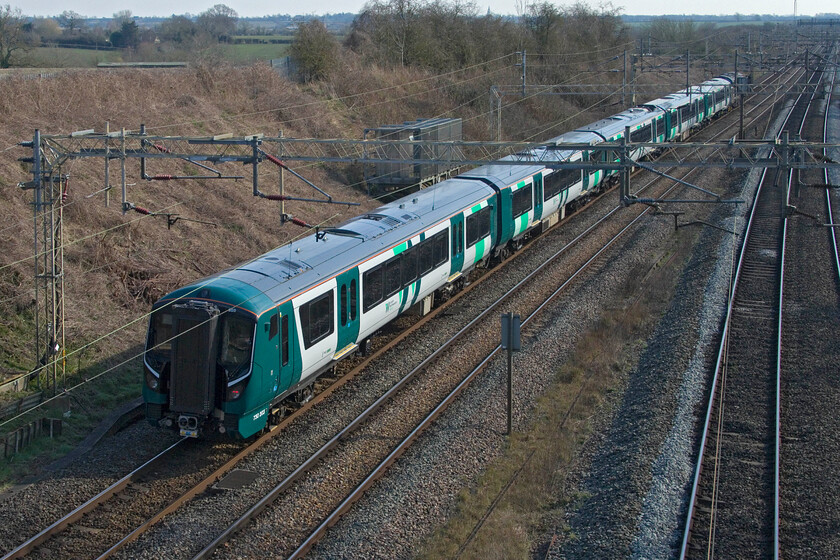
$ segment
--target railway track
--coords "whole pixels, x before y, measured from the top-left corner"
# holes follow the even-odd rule
[[[834,223],[832,198],[837,196],[836,189],[823,187],[828,183],[828,173],[809,170],[794,178],[790,203],[798,209],[788,220],[789,241],[787,245],[783,340],[780,420],[783,428],[780,444],[780,555],[786,558],[827,558],[840,556],[840,540],[835,529],[840,521],[840,499],[824,489],[840,485],[840,473],[833,466],[840,458],[840,423],[832,412],[840,405],[836,382],[836,365],[840,359],[840,351],[834,337],[825,335],[840,331],[840,284]],[[830,94],[816,98],[811,110],[815,117],[801,132],[803,138],[817,141],[827,139],[828,109],[833,101]],[[826,66],[826,82],[836,86],[837,69]]]
[[[359,483],[346,491],[334,490],[326,491],[320,486],[305,486],[305,490],[293,490],[294,486],[315,463],[337,449],[339,436],[324,446],[296,471],[277,485],[200,552],[195,558],[207,558],[222,545],[255,557],[266,553],[279,554],[278,545],[275,541],[267,549],[249,548],[249,543],[264,540],[253,536],[244,536],[229,542],[238,531],[242,531],[257,519],[269,508],[284,511],[300,510],[304,506],[295,501],[275,504],[283,495],[317,495],[319,504],[326,500],[337,503],[336,507],[314,522],[312,532],[301,540],[296,549],[289,547],[288,558],[298,558],[305,554],[375,481],[384,474],[394,462],[461,392],[487,365],[500,349],[494,347],[478,361],[478,365],[459,380],[452,381],[453,389],[431,406],[431,412],[412,423],[399,435],[392,435],[389,430],[393,424],[381,425],[366,430],[370,434],[375,433],[389,441],[399,442],[394,446],[380,451],[370,470],[364,469]],[[573,272],[563,284],[544,301],[537,305],[535,311],[523,322],[523,327],[573,280],[596,262],[601,254],[651,209],[647,209],[611,239],[590,259]],[[499,308],[505,300],[534,289],[522,285],[543,270],[541,266],[519,284],[512,288],[478,317],[473,321],[478,321]],[[286,526],[276,517],[265,524],[254,523],[254,532],[262,532],[265,525],[269,524],[283,536],[283,545],[296,541],[287,536],[293,532],[300,533],[300,518],[295,518],[295,527]],[[412,377],[421,373],[433,359],[448,360],[438,355],[457,342],[467,333],[466,327],[408,375],[394,389],[400,388]],[[379,400],[376,405],[355,419],[348,427],[356,428],[380,408]],[[472,338],[484,338],[493,339],[493,331],[497,329],[493,315],[490,328],[485,328],[480,335],[472,334]],[[351,459],[331,460],[328,472]],[[329,479],[327,474],[310,476],[319,482]],[[547,270],[541,276],[550,277],[556,276]],[[417,398],[417,388],[411,390],[412,398]],[[552,258],[557,258],[566,251],[565,247]],[[441,383],[441,375],[434,375],[437,384]],[[404,410],[404,404],[391,405]],[[352,432],[348,431],[339,435],[345,437]],[[350,452],[348,456],[353,457],[357,452]],[[324,498],[338,495],[342,498]],[[550,259],[544,266],[552,264]],[[370,449],[369,442],[366,451]]]
[[[785,286],[785,257],[788,203],[792,174],[765,169],[750,217],[738,263],[712,388],[682,543],[681,558],[707,558],[721,553],[729,557],[779,557],[779,446],[782,438],[780,422],[783,297]],[[782,134],[799,134],[814,97],[800,96],[789,112]],[[817,71],[808,78],[811,82],[820,80],[823,73]]]
[[[363,370],[371,361],[366,360],[327,391],[288,418],[280,427],[248,448],[243,450],[228,461],[223,461],[223,464],[195,485],[187,493],[180,494],[167,505],[134,527],[127,527],[125,536],[115,541],[108,542],[102,541],[98,542],[96,552],[91,553],[91,549],[85,548],[83,552],[71,553],[72,556],[108,557],[116,553],[123,547],[137,538],[166,515],[170,513],[192,498],[201,494],[213,485],[219,478],[239,464],[249,455],[267,443],[271,438],[326,398],[345,383],[353,379],[356,373]],[[85,508],[89,507],[94,509],[112,496],[131,488],[131,482],[136,480],[135,475],[130,475],[130,480],[121,488],[113,488],[94,499],[90,505],[86,504]],[[84,511],[75,513],[76,518],[59,520],[46,531],[51,535],[61,531],[68,525],[78,521],[82,515],[89,515],[85,523],[89,524],[91,508]],[[393,347],[415,331],[408,331],[402,336],[392,341],[383,351]],[[32,551],[48,540],[39,536],[38,542],[28,545],[27,551]],[[25,553],[22,548],[8,555],[12,557]],[[50,550],[62,549],[54,543],[49,545]],[[432,317],[428,317],[418,324],[419,328]],[[142,484],[134,485],[142,488]],[[147,469],[148,472],[156,469]]]

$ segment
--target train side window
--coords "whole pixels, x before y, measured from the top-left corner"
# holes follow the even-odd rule
[[[340,301],[341,323],[342,326],[346,326],[348,322],[348,308],[347,285],[343,284],[341,287]]]
[[[401,269],[400,257],[398,256],[391,259],[386,263],[385,272],[385,297],[388,297],[398,292],[402,288]]]
[[[333,292],[331,289],[330,291],[309,302],[302,305],[300,309],[301,323],[301,327],[303,335],[305,349],[309,347],[330,335],[334,330],[334,315]]]
[[[512,210],[513,218],[516,218],[531,210],[532,206],[532,188],[530,184],[528,186],[521,188],[513,193]]]
[[[434,268],[434,243],[432,239],[428,239],[420,244],[418,247],[419,257],[419,274],[422,275],[426,274]]]
[[[273,314],[270,319],[269,334],[269,340],[273,340],[273,338],[277,336],[279,329],[278,318],[276,314]]]
[[[558,169],[547,176],[544,182],[544,200],[547,201],[573,185],[577,182],[581,180],[581,170],[573,169]]]
[[[649,142],[651,133],[650,129],[650,125],[648,124],[632,132],[630,138],[631,142]]]
[[[402,262],[402,283],[403,287],[409,286],[415,282],[417,278],[417,264],[418,256],[417,245],[408,249],[401,254]]]
[[[444,231],[435,235],[432,239],[434,246],[434,266],[440,266],[448,261],[448,245],[446,232]]]
[[[355,279],[352,279],[350,285],[350,320],[355,322],[357,315],[357,283]]]
[[[363,309],[366,312],[383,300],[383,271],[384,267],[381,265],[378,266],[364,273],[363,280]]]
[[[479,241],[489,235],[490,229],[491,208],[488,206],[467,217],[467,238],[466,236],[467,247],[472,247]]]
[[[656,135],[657,137],[661,136],[665,134],[665,120],[664,116],[656,120]]]
[[[284,366],[289,363],[289,325],[288,316],[284,315],[281,320],[281,357],[282,355],[281,364]]]

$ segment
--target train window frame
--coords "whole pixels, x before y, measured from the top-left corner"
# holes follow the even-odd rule
[[[511,208],[513,220],[531,211],[533,207],[533,185],[527,185],[513,192],[511,196]],[[527,200],[527,206],[522,202]]]
[[[418,259],[417,246],[416,245],[406,249],[400,256],[402,260],[401,267],[402,285],[404,288],[413,284],[418,279]]]
[[[348,305],[348,296],[347,292],[348,288],[346,284],[342,284],[340,291],[340,321],[342,327],[346,327],[348,323],[349,312]]]
[[[367,312],[380,303],[384,298],[384,264],[380,264],[363,273],[363,282],[362,286],[363,296],[363,311]],[[378,285],[378,292],[375,294],[372,288]]]
[[[286,366],[289,362],[289,324],[288,315],[283,315],[280,322],[281,324],[281,366]]]
[[[577,182],[582,180],[581,174],[581,170],[577,169],[565,169],[561,168],[554,171],[545,177],[543,181],[544,188],[543,189],[544,201],[548,201],[552,198],[558,195],[569,188]],[[572,179],[570,183],[568,179]]]
[[[449,251],[448,236],[445,230],[434,235],[431,240],[433,244],[433,256],[434,268],[441,266],[449,261]]]
[[[473,247],[480,241],[490,235],[491,229],[491,208],[489,205],[466,217],[466,240],[467,248]]]
[[[649,142],[651,138],[651,128],[650,123],[648,123],[630,133],[630,142]]]
[[[435,267],[435,261],[434,257],[435,253],[434,248],[434,243],[431,237],[418,245],[418,273],[420,277],[432,271]]]
[[[309,349],[314,345],[330,336],[335,330],[335,315],[334,292],[332,289],[316,297],[300,306],[300,313],[301,327],[305,349]],[[328,313],[317,316],[322,311],[328,311]]]
[[[350,281],[350,321],[353,322],[356,320],[357,316],[358,299],[357,292],[357,282],[355,278]]]
[[[401,265],[401,260],[399,256],[395,257],[385,262],[384,285],[385,298],[389,297],[399,292],[402,288]]]

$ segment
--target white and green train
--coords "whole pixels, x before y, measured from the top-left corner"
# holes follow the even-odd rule
[[[312,382],[343,358],[365,347],[372,336],[390,321],[411,309],[427,313],[436,298],[445,298],[461,287],[468,272],[517,248],[529,233],[557,223],[567,208],[599,189],[614,171],[585,171],[561,167],[554,169],[538,164],[545,150],[552,150],[552,158],[572,162],[610,160],[607,151],[565,150],[559,144],[591,144],[620,140],[629,126],[632,141],[674,141],[730,106],[734,92],[732,75],[727,75],[626,111],[548,141],[543,148],[514,156],[521,165],[488,165],[469,172],[279,248],[243,264],[174,291],[153,305],[146,344],[144,396],[147,418],[153,423],[178,429],[182,435],[196,436],[213,430],[246,438],[264,429],[288,399],[302,400],[311,395]],[[646,155],[641,147],[633,157]]]

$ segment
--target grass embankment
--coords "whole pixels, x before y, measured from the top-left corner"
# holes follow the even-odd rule
[[[595,327],[584,334],[570,359],[558,367],[554,383],[536,404],[527,430],[514,433],[504,454],[490,465],[474,487],[461,491],[457,514],[428,541],[420,558],[453,558],[460,552],[460,558],[493,559],[531,558],[538,537],[555,530],[553,541],[576,538],[565,524],[566,513],[575,510],[587,496],[579,494],[567,480],[594,429],[593,422],[604,406],[614,404],[626,376],[635,366],[646,339],[669,304],[681,271],[689,255],[697,233],[680,230],[673,238],[671,244],[661,252],[650,269],[627,281],[622,304],[606,310]]]

